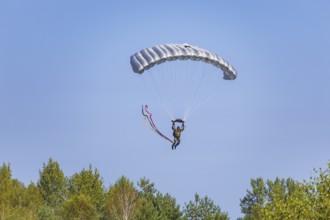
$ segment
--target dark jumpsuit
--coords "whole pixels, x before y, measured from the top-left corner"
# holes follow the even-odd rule
[[[182,125],[181,129],[180,127],[176,129],[175,130],[175,125],[173,122],[172,127],[174,140],[173,142],[172,149],[176,149],[176,148],[180,143],[180,137],[181,133],[184,129],[184,125]]]

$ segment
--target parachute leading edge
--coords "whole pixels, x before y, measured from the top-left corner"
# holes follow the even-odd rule
[[[194,46],[187,44],[163,44],[165,45],[160,45],[149,48],[144,49],[139,52],[132,55],[130,60],[133,71],[136,73],[142,74],[146,70],[152,68],[155,64],[159,64],[167,61],[178,60],[176,59],[184,60],[188,59],[198,61],[202,61],[206,63],[209,63],[222,70],[224,74],[224,79],[229,80],[233,80],[236,78],[237,74],[234,68],[227,62],[222,58],[215,54],[205,49]]]

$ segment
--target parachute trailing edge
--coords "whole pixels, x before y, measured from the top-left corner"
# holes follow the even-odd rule
[[[133,71],[136,73],[142,74],[146,70],[151,69],[154,65],[162,63],[166,61],[178,60],[187,60],[202,61],[206,63],[209,63],[222,70],[224,74],[224,79],[229,80],[234,80],[237,75],[236,70],[225,60],[214,53],[202,48],[195,46],[187,44],[164,44],[144,49],[138,52],[131,56],[130,61]]]

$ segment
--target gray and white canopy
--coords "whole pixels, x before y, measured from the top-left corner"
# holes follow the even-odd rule
[[[235,69],[225,60],[214,53],[202,48],[195,46],[187,44],[164,44],[144,49],[138,52],[131,56],[130,61],[133,71],[136,73],[142,74],[146,70],[151,69],[154,65],[162,63],[166,61],[181,60],[187,60],[202,61],[206,63],[209,63],[222,70],[224,75],[223,79],[230,80],[234,80],[237,75]]]

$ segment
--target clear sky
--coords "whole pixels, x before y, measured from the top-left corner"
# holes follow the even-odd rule
[[[106,186],[114,183],[123,174],[136,183],[142,177],[148,177],[162,193],[168,192],[182,205],[192,199],[195,192],[208,196],[234,219],[240,216],[239,199],[244,196],[252,178],[261,177],[268,179],[292,177],[297,180],[307,179],[312,173],[313,168],[325,167],[330,158],[330,12],[329,1],[162,1],[27,1],[1,0],[0,5],[0,162],[10,163],[15,177],[27,184],[38,180],[40,170],[50,157],[58,161],[67,177],[91,164],[100,171]],[[150,100],[137,75],[132,72],[129,59],[135,51],[158,44],[185,42],[212,50],[229,61],[238,71],[238,78],[221,88],[212,100],[198,110],[187,124],[186,130],[182,135],[182,142],[176,151],[172,151],[170,144],[146,128],[141,115],[141,104],[147,103],[152,107],[159,129],[171,136],[170,122],[157,103]]]

